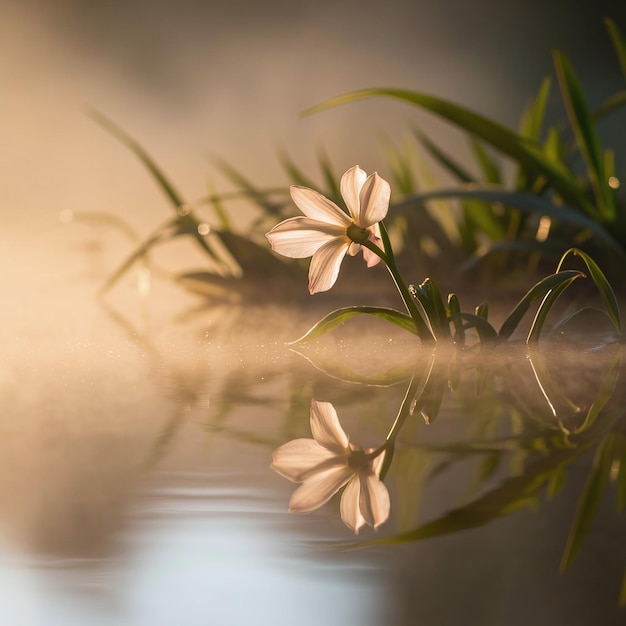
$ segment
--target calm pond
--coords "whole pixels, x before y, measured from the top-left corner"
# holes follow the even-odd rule
[[[76,262],[77,253],[57,243],[55,266],[31,264],[32,284],[27,289],[22,278],[7,286],[14,298],[3,314],[0,386],[0,593],[1,621],[12,626],[139,626],[228,624],[375,625],[386,624],[569,625],[625,623],[626,375],[623,347],[593,333],[579,341],[547,342],[534,354],[517,345],[491,353],[468,350],[460,356],[427,351],[383,322],[349,323],[314,344],[293,350],[287,343],[303,333],[320,312],[239,305],[208,305],[163,280],[154,279],[152,290],[142,301],[127,283],[100,303],[93,294],[109,266]],[[312,437],[309,420],[312,400],[332,404],[352,445],[373,448],[382,445],[402,407],[407,413],[383,472],[390,503],[389,519],[375,531],[367,524],[356,535],[341,519],[338,495],[308,515],[287,512],[296,485],[270,469],[273,451],[291,440]]]

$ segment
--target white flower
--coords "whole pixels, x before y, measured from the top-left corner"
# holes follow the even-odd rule
[[[334,203],[314,190],[299,186],[292,186],[290,190],[293,201],[305,215],[288,219],[278,224],[266,235],[274,251],[282,255],[293,258],[304,258],[312,256],[309,272],[309,290],[311,294],[329,290],[336,281],[342,260],[347,252],[353,256],[362,248],[361,244],[371,239],[381,248],[379,223],[387,214],[390,198],[390,185],[375,172],[369,176],[357,165],[347,171],[342,177],[340,185],[341,194],[349,211],[349,216]],[[369,249],[363,247],[363,256],[369,268],[376,265],[381,259]]]
[[[384,452],[373,459],[367,457],[374,449],[359,449],[352,445],[339,422],[337,414],[331,403],[312,400],[311,405],[310,423],[314,439],[295,439],[274,450],[271,468],[290,481],[303,483],[292,495],[288,509],[293,512],[308,513],[320,507],[345,485],[340,507],[341,517],[345,524],[357,533],[366,523],[376,528],[385,522],[389,516],[390,503],[388,491],[379,476],[384,456]]]

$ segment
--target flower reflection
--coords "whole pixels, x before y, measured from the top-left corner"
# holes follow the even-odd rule
[[[380,229],[378,224],[387,214],[390,197],[390,185],[375,172],[369,176],[359,166],[355,166],[342,175],[340,186],[341,193],[349,212],[349,216],[334,203],[314,190],[299,186],[291,186],[292,199],[304,215],[287,219],[276,226],[266,235],[274,251],[289,258],[304,258],[312,256],[309,272],[309,292],[312,294],[329,290],[336,281],[342,261],[346,254],[355,255],[362,249],[364,258],[369,268],[375,265],[381,260],[376,254],[361,244],[371,241],[381,248]]]
[[[345,524],[357,533],[367,523],[376,529],[388,519],[390,506],[389,493],[379,477],[384,455],[384,451],[372,458],[373,449],[360,449],[351,444],[339,421],[337,414],[331,403],[312,400],[310,421],[313,439],[295,439],[274,450],[271,468],[287,479],[303,484],[292,494],[289,506],[291,512],[308,513],[322,506],[345,485],[340,507],[341,517]]]

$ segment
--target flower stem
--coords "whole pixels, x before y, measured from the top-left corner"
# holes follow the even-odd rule
[[[398,271],[384,223],[380,222],[381,237],[384,245],[384,250],[378,247],[373,241],[369,240],[362,244],[377,255],[385,264],[394,281],[395,285],[414,324],[417,334],[423,342],[430,342],[435,341],[435,337],[417,307],[415,301],[410,294]]]
[[[414,372],[397,415],[395,420],[388,433],[385,442],[375,450],[366,456],[369,458],[374,459],[388,448],[393,445],[398,434],[407,419],[414,411],[419,400],[422,396],[432,372],[435,361],[435,353],[433,352],[429,361],[427,368],[421,372],[422,376]],[[418,393],[421,387],[420,393]]]

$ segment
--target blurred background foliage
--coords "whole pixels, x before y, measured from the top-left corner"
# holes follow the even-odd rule
[[[626,252],[626,208],[614,146],[603,146],[597,126],[608,116],[623,114],[626,87],[615,92],[596,105],[590,103],[577,72],[563,52],[553,50],[554,76],[544,78],[536,95],[527,102],[517,129],[512,129],[456,103],[430,94],[403,89],[371,88],[336,97],[306,111],[317,115],[324,109],[373,97],[393,98],[425,110],[465,133],[472,158],[462,161],[444,145],[433,140],[419,127],[413,126],[400,147],[386,137],[379,142],[394,194],[387,223],[400,265],[410,269],[417,280],[425,274],[448,275],[480,268],[483,277],[523,270],[534,275],[545,258],[551,264],[569,248],[578,246],[596,258],[614,282],[621,282]],[[208,256],[213,266],[209,271],[186,272],[181,277],[189,287],[202,291],[221,286],[260,296],[269,278],[301,278],[300,272],[285,269],[269,252],[262,235],[280,220],[297,213],[286,186],[269,187],[252,181],[238,166],[217,158],[214,164],[236,189],[224,195],[215,191],[189,205],[144,149],[117,125],[95,110],[91,116],[130,148],[151,173],[176,211],[176,217],[166,222],[135,250],[104,286],[105,292],[138,259],[144,257],[152,246],[177,236],[192,236]],[[290,183],[317,189],[343,207],[339,186],[340,175],[325,152],[317,154],[318,177],[305,171],[285,150],[279,149],[278,158]],[[614,50],[616,68],[626,80],[626,40],[617,23],[608,18],[603,22]],[[256,210],[244,231],[229,206],[244,199]],[[546,112],[551,90],[557,90],[562,109],[549,119]],[[203,222],[194,212],[211,208],[213,217]],[[257,295],[253,287],[263,286]]]

